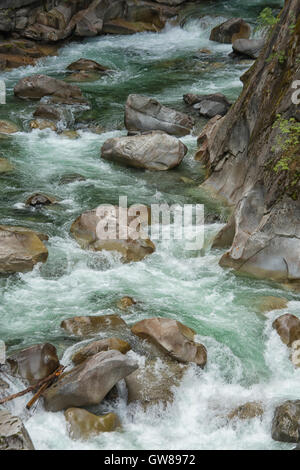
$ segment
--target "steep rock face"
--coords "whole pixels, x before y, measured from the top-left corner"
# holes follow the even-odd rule
[[[222,258],[220,264],[225,267],[231,267],[242,273],[250,274],[258,278],[267,278],[299,287],[300,281],[300,176],[299,113],[295,99],[295,81],[300,79],[300,64],[298,59],[300,51],[300,0],[286,0],[280,17],[258,59],[253,66],[242,78],[244,89],[239,99],[225,117],[216,122],[210,134],[204,161],[208,169],[209,176],[203,186],[235,206],[234,220],[235,234],[231,248]],[[288,129],[288,133],[282,133],[279,127],[283,124]],[[291,127],[296,123],[298,131],[292,131]]]

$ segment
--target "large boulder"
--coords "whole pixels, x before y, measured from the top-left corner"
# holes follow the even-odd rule
[[[232,18],[212,29],[210,36],[210,40],[217,42],[224,43],[231,43],[240,38],[249,39],[251,32],[251,28],[249,24],[245,22],[242,18]]]
[[[104,159],[120,163],[129,166],[151,170],[162,171],[172,169],[180,164],[187,152],[186,146],[179,140],[175,137],[163,133],[155,132],[145,134],[126,137],[112,138],[107,140],[102,147],[101,155]]]
[[[9,121],[5,120],[0,120],[0,134],[11,134],[15,133],[19,131],[19,129],[17,125]]]
[[[279,317],[274,321],[272,325],[279,335],[283,343],[290,347],[294,341],[300,340],[300,319],[294,315],[286,314]]]
[[[102,416],[98,416],[87,411],[83,409],[77,408],[70,408],[65,411],[64,415],[67,422],[67,427],[69,434],[72,439],[88,440],[104,432],[111,432],[116,430],[120,426],[120,422],[118,416],[114,413],[108,413]]]
[[[24,99],[38,100],[46,96],[51,98],[52,101],[57,103],[72,104],[82,104],[86,102],[79,87],[65,83],[66,82],[44,75],[33,75],[22,79],[18,82],[14,89],[15,96]]]
[[[225,95],[221,93],[214,94],[202,95],[191,94],[187,94],[183,96],[185,103],[191,106],[195,109],[199,111],[199,114],[203,116],[211,119],[217,116],[223,116],[230,110],[231,105]]]
[[[262,38],[258,39],[238,39],[234,41],[232,46],[234,55],[239,56],[243,58],[257,59],[259,55],[265,44],[265,40]]]
[[[27,198],[26,203],[25,201],[26,206],[30,206],[35,208],[43,206],[51,205],[56,203],[58,201],[54,198],[41,193],[37,193]]]
[[[116,350],[125,355],[131,348],[130,344],[122,339],[116,338],[104,338],[106,339],[101,339],[97,341],[94,341],[76,351],[72,357],[72,362],[76,365],[81,363],[90,357],[100,352],[105,351],[112,350]]]
[[[128,403],[138,403],[145,407],[161,403],[165,405],[172,402],[174,398],[174,387],[178,387],[186,369],[186,366],[173,362],[150,360],[146,360],[145,365],[126,377],[125,381],[126,383],[128,394]]]
[[[79,316],[66,319],[62,321],[61,326],[64,330],[71,334],[84,337],[85,336],[95,335],[100,332],[111,331],[118,331],[126,328],[126,323],[117,315],[104,315],[100,316]]]
[[[115,251],[121,254],[121,258],[122,262],[140,261],[155,251],[155,246],[139,228],[142,224],[141,216],[138,215],[138,208],[141,206],[137,206],[136,216],[128,214],[127,222],[120,220],[118,207],[111,206],[106,217],[96,209],[85,212],[75,220],[71,227],[71,234],[83,249],[88,249],[94,251]],[[107,227],[113,227],[112,231],[107,235],[98,230],[100,223],[108,224]],[[137,225],[137,230],[132,235],[130,225],[136,221]],[[123,228],[127,232],[126,236],[121,234]]]
[[[278,406],[275,410],[272,425],[272,438],[277,441],[286,442],[296,443],[300,442],[300,400],[293,401],[289,400]]]
[[[19,417],[14,416],[6,410],[0,410],[0,451],[9,450],[34,450],[34,447],[30,437],[23,424]]]
[[[24,272],[32,270],[35,265],[40,262],[46,262],[48,255],[48,251],[46,247],[39,237],[39,234],[25,228],[6,226],[0,225],[0,274],[9,274],[19,272]]]
[[[191,362],[195,363],[201,367],[205,367],[207,360],[207,353],[206,349],[202,344],[194,342],[195,331],[177,321],[172,319],[155,317],[150,319],[143,320],[135,324],[131,329],[132,333],[143,339],[145,339],[149,341],[160,348],[174,359],[178,360],[180,362],[187,363]]]
[[[57,369],[60,365],[56,349],[51,343],[44,343],[31,346],[9,356],[7,361],[11,368],[11,373],[29,381],[32,385],[33,384],[47,377]]]
[[[111,70],[109,68],[102,65],[93,60],[82,58],[70,64],[67,68],[67,70],[71,71],[82,72],[82,71],[87,72],[95,72],[103,74],[105,74]]]
[[[132,94],[128,96],[125,108],[125,125],[128,131],[146,131],[159,130],[175,136],[182,136],[190,134],[194,124],[194,120],[187,115],[162,105],[156,100],[142,95]]]
[[[111,350],[98,353],[74,368],[72,370],[61,375],[58,381],[44,392],[44,402],[47,411],[58,411],[72,407],[81,407],[99,404],[119,380],[123,379],[138,368],[137,364],[126,356],[115,350]]]

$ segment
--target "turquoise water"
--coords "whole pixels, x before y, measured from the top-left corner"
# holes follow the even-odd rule
[[[227,210],[211,200],[198,188],[204,177],[204,170],[193,158],[196,148],[196,134],[181,139],[190,149],[179,169],[159,174],[120,167],[100,159],[100,149],[106,138],[126,134],[123,123],[125,102],[129,92],[142,93],[150,95],[179,110],[186,110],[181,97],[185,93],[224,92],[233,102],[241,91],[240,75],[249,67],[249,63],[234,63],[228,56],[231,46],[209,42],[211,27],[232,16],[243,16],[254,26],[257,15],[268,2],[252,1],[243,6],[238,2],[211,2],[204,7],[191,5],[180,18],[181,26],[168,25],[162,33],[144,33],[131,36],[107,36],[72,44],[62,49],[57,57],[47,58],[36,65],[2,74],[8,89],[8,103],[0,108],[0,118],[9,118],[20,126],[20,133],[1,140],[1,153],[16,166],[13,175],[0,177],[1,205],[1,223],[26,226],[47,233],[50,237],[48,244],[49,258],[46,264],[36,267],[33,272],[0,279],[0,335],[11,351],[42,341],[49,341],[56,345],[64,361],[71,355],[73,341],[65,336],[59,326],[62,319],[76,315],[119,313],[115,302],[124,295],[129,295],[140,301],[131,314],[122,314],[125,321],[132,324],[141,319],[157,315],[176,318],[196,330],[200,341],[208,348],[208,366],[203,372],[190,367],[175,395],[174,403],[164,410],[158,406],[144,411],[137,407],[126,407],[122,398],[113,407],[122,420],[123,431],[101,436],[85,443],[71,441],[67,435],[63,413],[45,413],[39,405],[27,422],[27,427],[37,449],[84,448],[129,449],[142,448],[203,449],[289,448],[293,446],[277,443],[271,439],[270,429],[273,410],[277,403],[289,398],[300,398],[300,370],[295,370],[289,360],[287,350],[271,327],[273,319],[286,311],[300,316],[300,297],[269,283],[236,277],[232,272],[221,269],[218,264],[222,251],[210,249],[211,239],[222,226]],[[204,203],[206,212],[205,247],[198,253],[185,251],[180,240],[158,241],[156,253],[139,263],[123,265],[115,254],[83,252],[69,234],[70,225],[79,214],[102,203],[117,203],[120,195],[128,195],[128,203]],[[78,121],[103,126],[103,134],[95,134],[85,129],[80,130],[78,139],[72,140],[48,130],[28,132],[28,123],[37,104],[15,100],[12,89],[20,78],[37,72],[63,78],[67,65],[83,56],[95,60],[114,69],[115,73],[96,82],[79,84],[92,106],[92,111],[83,111]],[[227,424],[223,417],[232,409],[250,400],[261,400],[267,408],[263,420]],[[257,312],[257,300],[266,294],[289,299],[288,309],[262,315]],[[30,210],[23,205],[27,197],[37,191],[41,191],[60,199],[60,204],[38,211]],[[59,184],[59,177],[71,173],[78,173],[86,179],[66,185]],[[21,412],[26,401],[20,399],[9,406],[15,412]],[[211,49],[210,55],[198,54],[201,48]],[[183,183],[182,176],[190,178],[195,182]],[[20,390],[22,385],[15,381],[11,386]],[[143,359],[135,353],[130,352],[142,364]],[[206,121],[200,119],[197,125],[200,129]],[[272,1],[272,6],[278,6],[281,2]]]

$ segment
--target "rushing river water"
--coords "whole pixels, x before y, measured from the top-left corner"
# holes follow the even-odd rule
[[[111,136],[125,135],[123,122],[124,104],[129,93],[147,94],[179,110],[185,110],[181,95],[188,93],[224,92],[233,102],[241,91],[240,75],[249,67],[249,63],[236,63],[227,56],[232,46],[210,42],[208,38],[213,26],[232,16],[242,16],[253,25],[261,9],[269,4],[277,7],[282,3],[250,0],[241,5],[240,1],[213,1],[204,6],[190,6],[181,17],[181,26],[168,25],[162,33],[145,33],[132,36],[107,36],[65,46],[56,57],[47,58],[34,67],[23,68],[2,74],[8,88],[7,105],[0,107],[0,118],[10,119],[20,126],[20,133],[1,139],[1,153],[15,165],[14,174],[0,177],[1,205],[1,223],[26,226],[49,234],[49,259],[45,265],[36,267],[33,272],[0,279],[0,336],[6,343],[10,352],[38,342],[48,341],[56,345],[61,356],[69,357],[73,342],[62,333],[60,326],[61,319],[77,315],[120,313],[115,302],[124,295],[130,295],[140,302],[131,312],[122,316],[128,324],[154,316],[173,317],[195,329],[199,339],[208,349],[208,365],[203,371],[191,365],[175,395],[175,401],[165,409],[155,406],[145,411],[138,407],[126,407],[122,398],[109,410],[117,412],[122,422],[122,431],[104,434],[88,442],[74,442],[67,435],[63,413],[46,413],[39,404],[26,423],[36,449],[254,449],[289,448],[294,446],[273,441],[270,433],[273,408],[285,399],[300,399],[300,369],[295,370],[289,359],[289,353],[271,326],[273,319],[285,311],[300,316],[300,297],[269,283],[239,277],[219,267],[218,260],[223,252],[209,249],[212,237],[222,227],[221,222],[206,224],[206,244],[200,253],[185,251],[179,240],[156,242],[157,252],[141,262],[124,265],[112,254],[96,254],[83,251],[69,235],[70,224],[79,214],[102,203],[117,203],[120,195],[128,195],[128,203],[205,203],[207,221],[222,220],[226,210],[213,202],[198,187],[205,177],[201,165],[193,159],[196,147],[196,136],[189,136],[182,139],[190,151],[178,169],[160,173],[145,172],[118,166],[100,159],[100,150],[104,141]],[[104,128],[104,133],[98,135],[82,128],[79,139],[73,140],[48,130],[27,132],[36,103],[18,101],[13,96],[13,87],[20,78],[35,73],[42,73],[64,79],[67,65],[82,57],[91,58],[117,71],[96,82],[79,84],[92,105],[92,111],[83,111],[80,121],[88,124],[95,121]],[[229,423],[223,418],[230,410],[246,402],[255,400],[263,401],[266,411],[262,419]],[[60,204],[37,211],[26,208],[23,201],[34,192],[42,192],[60,199]],[[266,294],[289,299],[288,309],[262,314],[258,313],[257,300]],[[83,181],[60,185],[59,178],[69,173],[77,173],[85,177]],[[8,406],[15,413],[23,412],[25,399],[19,399]],[[201,48],[210,48],[211,54],[198,53]],[[11,386],[18,391],[22,385],[16,381]],[[188,183],[182,176],[195,180]],[[199,120],[199,128],[206,121]]]

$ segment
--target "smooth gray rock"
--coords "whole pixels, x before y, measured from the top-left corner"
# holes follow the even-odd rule
[[[135,371],[138,367],[137,363],[115,350],[111,350],[98,353],[85,361],[60,377],[59,381],[53,385],[44,392],[44,402],[47,411],[58,411],[72,407],[81,407],[99,404],[118,381]]]
[[[6,410],[0,410],[0,451],[5,450],[34,450],[34,447],[29,435],[24,426],[21,420],[17,417],[12,415]]]
[[[233,42],[233,43],[232,47],[235,54],[248,57],[252,59],[257,59],[263,47],[264,47],[265,41],[264,39],[238,39]]]
[[[168,170],[179,165],[187,152],[186,146],[179,140],[175,137],[163,133],[155,132],[127,137],[123,137],[108,139],[104,144],[101,151],[101,155],[104,159],[124,164],[124,165],[152,170]]]
[[[232,18],[212,29],[210,37],[210,40],[217,42],[224,43],[231,43],[235,40],[240,38],[244,38],[249,39],[251,32],[251,28],[249,24],[245,22],[242,18]]]
[[[125,108],[125,125],[128,131],[148,131],[159,130],[175,136],[182,136],[190,134],[194,124],[194,120],[189,116],[162,105],[156,100],[143,95],[131,94],[127,100]]]

